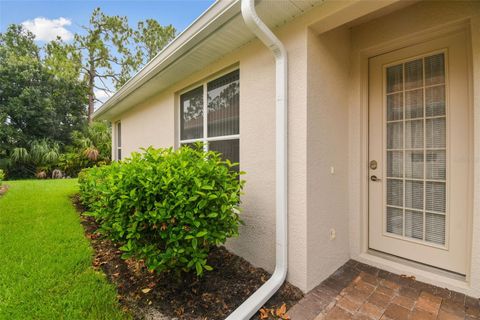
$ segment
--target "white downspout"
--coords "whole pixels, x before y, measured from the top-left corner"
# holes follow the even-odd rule
[[[287,200],[287,187],[288,183],[287,176],[287,116],[288,90],[287,81],[288,77],[287,70],[287,52],[283,45],[280,41],[258,16],[255,10],[255,0],[241,0],[241,10],[243,18],[247,26],[272,52],[275,58],[276,70],[276,182],[276,265],[275,270],[270,279],[255,292],[241,305],[231,314],[227,318],[227,320],[247,320],[251,318],[280,287],[286,279],[288,263],[287,249],[288,245]]]

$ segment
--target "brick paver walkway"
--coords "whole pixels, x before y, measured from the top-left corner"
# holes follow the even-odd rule
[[[384,320],[475,320],[480,319],[480,300],[458,293],[417,281],[413,278],[397,275],[351,260],[327,279],[305,296],[299,303],[289,310],[288,314],[292,320],[331,320],[335,319]]]

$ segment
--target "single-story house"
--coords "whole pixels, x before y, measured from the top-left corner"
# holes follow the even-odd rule
[[[228,242],[227,247],[256,266],[274,271],[279,247],[276,238],[276,209],[288,202],[288,281],[307,293],[351,258],[395,273],[412,275],[425,282],[480,297],[480,1],[318,0],[255,0],[255,9],[259,18],[283,46],[287,69],[280,75],[278,55],[252,28],[243,14],[240,0],[221,0],[216,2],[96,111],[94,118],[112,122],[114,159],[120,159],[143,147],[178,147],[198,141],[208,142],[208,149],[220,151],[225,157],[238,162],[246,180],[240,237]],[[279,101],[279,90],[285,94],[287,101]],[[285,115],[278,106],[283,103],[287,106]],[[284,199],[276,198],[282,190],[286,192]],[[279,128],[285,120],[286,132]],[[285,151],[285,164],[280,158]]]

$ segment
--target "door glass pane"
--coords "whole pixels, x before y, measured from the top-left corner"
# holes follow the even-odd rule
[[[387,96],[387,119],[388,121],[397,120],[402,120],[403,118],[403,93],[396,93]]]
[[[402,209],[395,208],[391,207],[387,207],[387,228],[387,232],[393,233],[399,235],[403,235],[403,213]]]
[[[405,151],[405,178],[423,179],[424,175],[424,151]]]
[[[423,89],[419,89],[417,90],[407,91],[405,94],[405,117],[408,119],[415,118],[419,118],[423,117]]]
[[[426,119],[426,148],[446,148],[446,118],[434,118],[432,119]]]
[[[439,86],[430,87],[425,89],[426,111],[426,116],[428,117],[437,116],[441,116],[445,115],[445,88],[444,84]]]
[[[445,227],[446,229],[445,221],[445,217],[446,216],[427,212],[426,217],[425,229],[426,235],[425,240],[431,242],[438,244],[445,244]]]
[[[446,112],[444,54],[429,55],[386,68],[386,117],[386,175],[386,231],[395,234],[439,244],[445,244],[445,231],[447,192],[446,186],[447,170],[446,130],[447,124]]]
[[[233,72],[215,80],[207,84],[208,110],[208,137],[212,137],[239,134],[239,71],[237,70]]]
[[[202,86],[193,90],[181,95],[180,100],[181,110],[181,140],[195,139],[203,137],[203,88]]]
[[[395,179],[387,179],[387,204],[390,205],[399,206],[403,206],[403,180]]]
[[[405,236],[417,239],[423,239],[423,212],[421,211],[407,210],[405,212]]]
[[[411,121],[405,121],[405,148],[410,149],[416,149],[423,148],[424,144],[424,140],[423,135],[424,131],[423,128],[423,120],[415,120]]]
[[[425,58],[425,83],[428,87],[428,85],[443,84],[445,80],[444,53],[433,55]]]
[[[423,64],[422,59],[417,59],[419,60],[416,60],[405,63],[405,90],[411,89],[418,88],[423,86]]]
[[[418,209],[422,210],[423,208],[423,194],[424,182],[422,181],[418,181],[406,180],[405,183],[405,207],[410,208]]]
[[[430,150],[432,151],[427,151],[426,156],[426,178],[436,180],[446,180],[446,154],[445,150]]]
[[[403,151],[388,151],[387,154],[387,176],[390,177],[403,177]]]
[[[390,149],[402,149],[403,147],[403,123],[401,122],[395,122],[393,123],[388,123],[387,126],[387,148]]]
[[[389,93],[403,90],[403,65],[401,64],[399,65],[398,65],[387,68],[387,93]]]
[[[440,182],[426,181],[426,193],[425,197],[426,203],[426,209],[429,211],[434,211],[438,212],[445,213],[446,205],[446,185],[444,182]]]

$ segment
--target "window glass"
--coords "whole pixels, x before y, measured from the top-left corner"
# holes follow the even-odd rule
[[[208,150],[216,151],[221,153],[223,158],[235,163],[239,163],[239,71],[236,70],[196,88],[180,96],[180,146],[190,146],[197,142],[202,142]],[[204,128],[206,128],[206,136],[204,136]],[[204,95],[206,95],[206,101],[204,101]],[[237,166],[234,170],[239,170]]]
[[[221,153],[224,160],[227,159],[234,163],[239,163],[239,139],[234,139],[230,140],[213,141],[209,142],[209,150],[216,151]],[[238,165],[233,169],[238,171]]]
[[[119,122],[117,124],[117,148],[121,148],[122,146],[122,124],[123,123]]]
[[[203,137],[203,86],[197,88],[182,95],[180,100],[181,108],[181,139],[184,140],[194,139]]]
[[[121,154],[122,140],[121,122],[118,122],[116,126],[116,136],[117,142],[116,140],[117,146],[117,160],[121,160],[122,156]]]
[[[212,137],[239,134],[239,74],[238,70],[210,82],[207,84],[208,110],[208,137]]]

